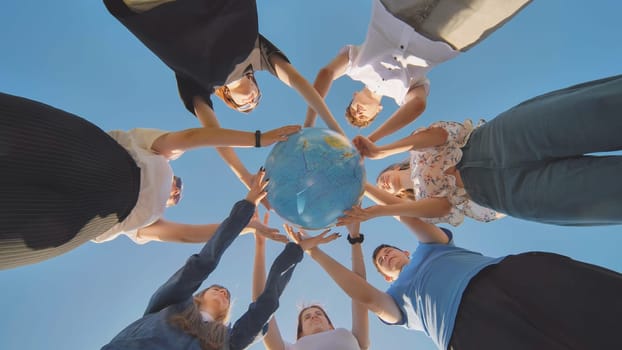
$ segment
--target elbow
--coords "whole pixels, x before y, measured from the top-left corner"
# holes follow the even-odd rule
[[[321,80],[326,80],[330,81],[334,80],[335,76],[335,74],[334,70],[328,67],[323,67],[318,73],[316,80],[316,81]]]

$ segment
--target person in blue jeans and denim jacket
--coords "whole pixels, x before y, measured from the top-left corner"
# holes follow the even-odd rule
[[[235,204],[228,218],[223,221],[216,232],[199,253],[191,256],[184,265],[165,283],[153,295],[142,318],[129,325],[107,344],[101,350],[126,349],[186,349],[190,350],[245,349],[267,330],[267,323],[278,307],[278,300],[291,277],[295,267],[303,257],[303,249],[309,249],[314,245],[325,243],[335,239],[336,235],[321,235],[301,246],[293,243],[288,243],[281,254],[275,259],[268,276],[265,288],[256,301],[250,304],[247,311],[236,321],[232,327],[227,324],[230,307],[230,293],[225,287],[214,284],[194,295],[193,294],[216,267],[223,253],[247,224],[253,215],[257,204],[266,195],[265,188],[268,182],[264,180],[265,173],[262,169],[255,177],[247,197]]]

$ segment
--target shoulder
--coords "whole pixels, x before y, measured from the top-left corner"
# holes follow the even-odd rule
[[[262,55],[263,56],[269,59],[272,55],[277,55],[282,58],[289,63],[289,60],[282,50],[281,50],[275,45],[261,34],[259,34],[259,48]]]

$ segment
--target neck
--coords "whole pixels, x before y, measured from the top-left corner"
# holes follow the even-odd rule
[[[377,94],[370,90],[369,88],[365,87],[362,91],[366,96],[380,103],[382,98],[382,95]]]

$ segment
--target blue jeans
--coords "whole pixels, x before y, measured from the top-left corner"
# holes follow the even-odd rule
[[[499,115],[495,119],[474,131],[463,149],[463,157],[458,167],[466,190],[473,200],[479,204],[518,218],[552,224],[576,226],[622,224],[622,185],[619,178],[622,173],[622,156],[616,155],[603,156],[585,155],[589,153],[622,150],[622,76],[616,76],[577,85],[545,94],[524,102]]]

